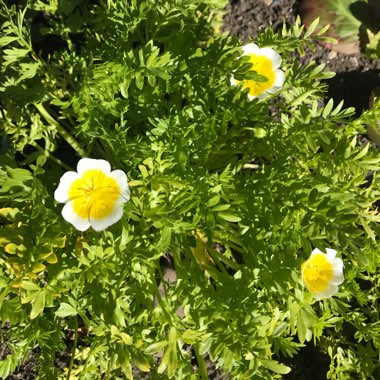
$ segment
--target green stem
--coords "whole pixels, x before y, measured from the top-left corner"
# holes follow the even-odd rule
[[[44,107],[41,103],[34,103],[34,105],[47,122],[54,126],[57,130],[57,131],[66,141],[81,157],[85,157],[87,156],[86,152],[70,133],[53,118]]]
[[[206,366],[204,358],[199,352],[199,348],[198,345],[194,345],[194,349],[197,360],[199,367],[199,371],[202,380],[206,380],[208,379]]]
[[[33,144],[34,147],[38,150],[42,152],[46,155],[46,157],[50,159],[55,163],[60,166],[64,169],[70,171],[74,170],[69,166],[54,156],[48,151],[44,150],[42,147],[37,144]]]
[[[74,361],[75,357],[76,347],[77,349],[78,331],[78,321],[76,316],[75,315],[74,323],[75,327],[74,334],[74,339],[72,351],[71,358],[67,375],[66,380],[70,380],[70,378]]]
[[[152,282],[152,284],[154,288],[157,299],[157,301],[165,316],[168,323],[171,324],[172,320],[170,313],[166,310],[165,302],[164,302],[162,298],[158,287],[155,281],[154,276],[151,277],[153,277]],[[162,281],[162,276],[161,279]]]

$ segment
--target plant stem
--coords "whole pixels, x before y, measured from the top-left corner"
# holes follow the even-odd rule
[[[202,380],[206,380],[208,379],[206,366],[204,358],[199,352],[199,348],[198,345],[194,345],[194,349],[197,360],[199,367],[199,372]]]
[[[85,157],[87,156],[86,152],[70,133],[60,124],[51,116],[41,103],[34,103],[34,105],[47,122],[54,126],[57,130],[57,131],[66,141],[81,157]]]
[[[75,316],[74,323],[75,328],[74,333],[74,339],[71,357],[69,366],[68,373],[66,379],[66,380],[70,380],[70,378],[74,361],[75,357],[75,352],[77,347],[78,333],[78,323],[77,316]]]
[[[70,171],[72,171],[72,168],[63,162],[59,159],[54,156],[48,151],[44,150],[42,147],[37,144],[33,144],[34,147],[38,150],[45,153],[46,157],[50,159],[55,163],[60,166],[64,169]]]
[[[172,318],[170,314],[166,309],[165,303],[162,298],[158,287],[155,281],[154,276],[152,276],[152,284],[154,288],[155,293],[157,298],[157,301],[164,314],[166,318],[166,321],[170,324],[172,324]],[[162,280],[162,277],[161,278]]]

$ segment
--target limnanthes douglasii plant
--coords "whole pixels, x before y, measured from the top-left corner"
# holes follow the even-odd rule
[[[213,15],[225,5],[225,1],[209,0],[55,1],[16,2],[0,0],[1,44],[0,100],[1,146],[0,187],[0,314],[5,352],[0,363],[0,377],[5,378],[32,354],[36,361],[35,375],[42,379],[208,379],[206,360],[235,379],[276,379],[292,370],[292,356],[301,355],[304,345],[312,345],[331,358],[329,379],[374,379],[378,376],[379,324],[379,252],[377,243],[380,154],[361,137],[369,123],[375,123],[379,114],[379,103],[361,115],[325,98],[329,78],[334,75],[313,62],[302,66],[298,56],[322,37],[315,31],[315,22],[306,31],[299,22],[277,34],[269,29],[247,43],[254,44],[257,58],[263,50],[271,70],[263,69],[244,54],[244,42],[213,31]],[[251,81],[264,84],[269,80],[277,88],[253,99]],[[232,77],[244,84],[231,85]]]

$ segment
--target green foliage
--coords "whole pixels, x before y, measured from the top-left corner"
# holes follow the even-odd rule
[[[277,379],[291,370],[286,363],[310,340],[331,356],[330,379],[344,379],[352,373],[363,379],[376,378],[379,368],[375,358],[380,342],[378,319],[379,259],[377,240],[379,216],[375,204],[380,192],[378,173],[380,153],[361,138],[369,121],[376,118],[377,107],[356,118],[354,111],[330,100],[323,105],[328,79],[335,75],[312,63],[302,67],[295,52],[311,48],[322,32],[315,33],[316,23],[305,31],[299,22],[279,33],[268,30],[256,37],[259,46],[272,46],[281,54],[287,79],[281,93],[262,102],[248,100],[246,92],[230,85],[230,79],[241,63],[241,42],[224,34],[214,34],[212,23],[225,2],[208,0],[112,1],[38,1],[14,7],[1,0],[0,19],[2,25],[0,89],[1,112],[0,223],[0,315],[10,352],[0,364],[0,377],[5,378],[37,347],[39,378],[133,378],[137,370],[148,373],[151,379],[206,379],[205,357],[209,357],[223,371],[238,379]],[[103,158],[129,175],[132,198],[125,206],[122,220],[105,231],[80,233],[64,221],[52,196],[64,171],[73,170],[81,156]],[[299,269],[314,247],[336,249],[344,261],[346,278],[336,298],[317,302],[301,285]],[[57,356],[73,348],[73,362],[65,372],[53,367]],[[49,36],[62,36],[62,49],[49,45]],[[168,279],[168,272],[175,271],[175,278]]]
[[[371,33],[369,33],[369,42],[366,46],[366,48],[365,52],[368,57],[375,59],[379,59],[380,57],[380,31],[375,34]]]

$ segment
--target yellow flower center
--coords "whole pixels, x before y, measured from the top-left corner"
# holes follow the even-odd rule
[[[102,219],[111,214],[114,209],[116,202],[120,195],[120,188],[115,179],[106,175],[103,171],[96,169],[89,169],[83,173],[81,178],[74,180],[68,192],[70,200],[73,201],[73,209],[77,215],[83,218],[87,218]]]
[[[331,279],[333,275],[333,268],[331,262],[329,262],[325,254],[317,253],[304,263],[303,263],[301,268],[303,280],[308,288],[312,293],[318,293],[324,291],[328,286]]]
[[[256,71],[257,74],[265,76],[268,80],[265,82],[257,82],[253,80],[243,80],[243,89],[249,88],[249,94],[252,96],[257,96],[263,93],[272,87],[275,81],[275,73],[272,62],[267,56],[259,55],[249,54],[249,61],[252,65],[252,70]]]

